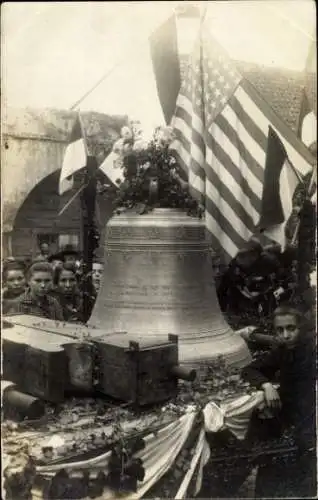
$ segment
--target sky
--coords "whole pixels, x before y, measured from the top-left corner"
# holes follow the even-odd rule
[[[2,38],[2,72],[3,104],[14,107],[53,108],[68,109],[105,74],[110,74],[80,105],[80,110],[93,110],[110,114],[127,114],[152,127],[162,121],[162,113],[157,99],[147,40],[150,33],[166,19],[180,2],[10,2],[2,4],[1,28]],[[234,59],[295,70],[303,70],[310,45],[315,35],[315,4],[313,0],[266,0],[234,1],[195,2],[201,9],[207,5],[207,17],[212,34]],[[178,21],[178,42],[180,53],[189,53],[196,35],[197,21]]]

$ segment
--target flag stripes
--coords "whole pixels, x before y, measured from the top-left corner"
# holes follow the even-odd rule
[[[73,187],[73,174],[86,166],[87,160],[87,147],[85,139],[85,135],[81,120],[80,114],[78,113],[71,132],[69,143],[65,151],[59,181],[59,194],[61,195],[65,192]]]
[[[172,123],[177,137],[172,145],[184,170],[189,172],[190,192],[200,199],[204,198],[206,213],[205,223],[215,245],[221,247],[226,261],[230,260],[253,234],[260,219],[261,212],[269,126],[273,129],[279,136],[291,162],[304,174],[310,171],[313,158],[309,152],[262,98],[257,93],[248,81],[243,79],[231,65],[230,61],[205,32],[203,27],[201,49],[196,45],[192,60],[178,96],[175,115]]]
[[[245,196],[248,198],[252,206],[258,211],[259,207],[260,199],[254,191],[252,185],[248,182],[248,178],[243,174],[245,173],[242,168],[242,161],[240,164],[236,159],[232,159],[227,149],[228,142],[222,134],[218,134],[218,132],[212,124],[211,132],[214,134],[207,137],[207,144],[210,151],[210,157],[213,162],[213,156],[219,161],[220,167],[218,173],[222,179],[223,170],[226,170],[229,174],[240,187]],[[235,147],[234,152],[239,154],[239,150]]]
[[[235,148],[239,151],[240,156],[245,163],[250,166],[251,173],[255,176],[261,186],[263,175],[263,169],[261,166],[262,163],[258,161],[254,151],[254,156],[250,153],[245,141],[248,140],[248,144],[250,142],[250,138],[245,137],[245,140],[240,138],[240,130],[243,123],[236,118],[236,126],[233,126],[229,119],[225,116],[225,112],[224,115],[219,115],[215,122]],[[262,159],[264,159],[264,149],[259,152],[262,153]]]
[[[238,185],[230,174],[224,169],[222,171],[220,176],[215,171],[220,171],[221,167],[214,169],[209,169],[207,173],[207,178],[221,194],[230,206],[245,222],[248,229],[252,231],[255,226],[255,219],[257,219],[258,215],[257,211],[252,206],[248,197],[244,196],[241,186]],[[211,152],[207,153],[207,163],[212,164],[213,160]]]

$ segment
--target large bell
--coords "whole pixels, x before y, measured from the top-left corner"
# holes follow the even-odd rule
[[[104,273],[99,294],[88,325],[102,328],[106,332],[124,332],[145,337],[174,334],[179,336],[179,362],[193,365],[204,364],[222,354],[229,364],[241,366],[250,361],[250,355],[246,344],[242,338],[231,329],[224,319],[219,306],[215,288],[210,251],[205,238],[204,221],[189,216],[181,210],[173,209],[156,209],[146,215],[139,215],[130,211],[112,217],[106,226],[105,247],[105,262]]]

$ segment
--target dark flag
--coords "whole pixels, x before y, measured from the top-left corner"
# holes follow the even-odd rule
[[[180,89],[181,82],[180,75],[180,67],[178,53],[177,33],[175,16],[173,15],[156,30],[150,37],[150,49],[159,98],[162,108],[166,123],[169,124],[174,113],[178,94]]]
[[[285,246],[285,226],[291,214],[293,206],[292,201],[295,190],[300,180],[300,176],[289,160],[287,154],[285,147],[274,129],[270,125],[267,144],[267,152],[265,165],[263,189],[260,221],[259,225],[261,230],[265,230],[265,234],[280,244],[283,249]]]

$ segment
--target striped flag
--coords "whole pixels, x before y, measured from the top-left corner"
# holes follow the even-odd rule
[[[175,115],[172,122],[177,137],[173,145],[181,165],[187,171],[192,193],[196,198],[205,202],[205,221],[208,235],[214,248],[228,263],[252,236],[260,219],[261,211],[268,131],[270,126],[279,136],[291,161],[303,175],[309,172],[313,159],[310,153],[297,137],[258,94],[249,82],[240,75],[225,52],[210,35],[204,22],[201,27],[200,34],[193,51],[192,58],[178,96]]]
[[[265,165],[264,180],[261,210],[261,216],[259,224],[260,230],[264,230],[264,234],[280,244],[283,252],[286,244],[285,231],[285,226],[292,212],[293,206],[293,197],[295,190],[301,179],[294,167],[289,160],[284,146],[276,133],[270,125],[267,146],[267,153]]]
[[[80,114],[78,113],[71,132],[70,141],[65,151],[59,182],[59,194],[61,195],[73,187],[73,174],[86,166],[87,160],[87,148],[84,131],[81,119]]]

